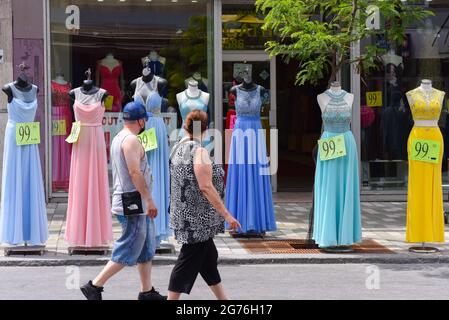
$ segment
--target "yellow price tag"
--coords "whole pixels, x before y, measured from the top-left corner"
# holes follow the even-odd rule
[[[148,151],[156,150],[158,147],[156,132],[155,128],[152,128],[139,135],[138,138],[145,150],[145,152],[150,152]]]
[[[112,96],[108,96],[105,100],[104,105],[106,110],[111,111],[112,111],[113,107],[114,97]]]
[[[16,126],[16,142],[17,146],[33,145],[40,144],[41,141],[40,136],[40,123],[38,122],[33,122],[31,123],[17,123]]]
[[[411,160],[431,163],[438,164],[440,157],[440,151],[441,143],[438,141],[416,139],[412,141]]]
[[[78,141],[81,129],[81,122],[78,121],[78,122],[73,123],[72,128],[71,134],[69,136],[66,140],[69,144],[73,144],[77,142]]]
[[[322,139],[318,141],[319,147],[320,161],[326,161],[335,159],[346,156],[347,152],[346,153],[346,148],[344,135],[341,135],[326,139]]]
[[[67,134],[67,130],[66,121],[64,120],[55,120],[53,121],[52,122],[52,135],[55,136],[66,136]]]
[[[367,106],[372,107],[379,107],[383,106],[383,98],[382,91],[376,91],[374,92],[367,92],[366,95]]]

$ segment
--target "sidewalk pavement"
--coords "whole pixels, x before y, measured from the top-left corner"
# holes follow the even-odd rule
[[[363,237],[366,243],[374,244],[378,250],[372,252],[364,251],[348,254],[327,254],[317,250],[296,250],[284,241],[307,239],[311,203],[297,203],[280,201],[275,204],[278,226],[278,231],[267,234],[264,240],[269,241],[260,247],[260,240],[249,239],[234,239],[228,234],[221,235],[216,238],[216,243],[222,264],[267,264],[304,263],[313,264],[330,263],[334,264],[347,263],[445,263],[449,262],[449,244],[432,244],[441,251],[434,254],[422,254],[410,253],[407,249],[413,245],[405,243],[406,203],[392,202],[362,202]],[[48,215],[50,236],[44,256],[25,256],[15,255],[8,257],[4,256],[3,250],[0,251],[0,266],[61,266],[70,265],[91,266],[104,265],[108,260],[109,256],[76,255],[70,256],[68,252],[68,244],[64,241],[66,204],[57,204],[53,203],[48,205]],[[155,264],[173,264],[176,259],[176,254],[163,254],[156,257]],[[114,218],[114,237],[119,238],[121,231],[120,224]],[[178,253],[181,247],[171,238],[169,244],[174,245]],[[449,239],[449,228],[446,228],[446,239]],[[264,246],[268,246],[268,250],[262,250]],[[256,250],[250,250],[255,246]]]

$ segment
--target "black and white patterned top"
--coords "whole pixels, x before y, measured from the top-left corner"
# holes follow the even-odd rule
[[[174,232],[176,240],[182,244],[191,244],[205,242],[213,238],[220,233],[224,233],[224,219],[210,203],[200,190],[194,171],[194,159],[195,153],[201,145],[197,141],[182,140],[175,147],[170,159],[171,185],[171,201],[170,210],[171,220],[170,225]],[[213,164],[213,184],[223,199],[224,197],[224,171],[222,166]]]

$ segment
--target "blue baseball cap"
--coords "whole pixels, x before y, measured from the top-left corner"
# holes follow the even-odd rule
[[[126,121],[136,121],[141,120],[143,119],[147,121],[149,117],[153,116],[152,115],[151,113],[147,113],[145,106],[138,102],[133,101],[133,102],[128,103],[125,107],[123,111],[123,119]]]

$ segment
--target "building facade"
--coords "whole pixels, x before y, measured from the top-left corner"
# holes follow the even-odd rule
[[[255,82],[265,87],[270,93],[263,107],[262,118],[265,129],[277,129],[278,137],[267,135],[268,146],[277,153],[277,172],[273,177],[274,191],[310,191],[313,185],[314,163],[312,152],[321,133],[321,112],[315,97],[327,88],[327,80],[316,86],[295,86],[297,64],[293,61],[287,64],[281,58],[271,58],[264,50],[264,43],[275,35],[261,29],[263,18],[255,9],[253,0],[129,0],[125,1],[113,0],[96,1],[86,0],[0,0],[0,85],[11,83],[20,73],[17,66],[24,61],[29,68],[27,74],[39,88],[39,109],[36,121],[41,122],[42,140],[40,147],[47,198],[64,201],[67,195],[70,163],[70,148],[64,143],[73,115],[67,101],[67,91],[79,87],[88,76],[98,85],[108,90],[112,97],[108,104],[104,120],[105,138],[108,145],[121,125],[120,114],[121,106],[134,98],[129,84],[142,74],[142,62],[147,58],[156,75],[167,79],[169,86],[163,91],[166,121],[170,128],[180,127],[182,120],[179,115],[176,94],[184,90],[189,79],[193,78],[199,81],[201,89],[211,94],[209,109],[212,127],[222,132],[227,128],[234,104],[230,89],[239,82],[241,70],[250,68]],[[353,116],[353,131],[359,147],[363,187],[363,194],[382,193],[405,196],[407,183],[407,164],[406,143],[412,124],[410,109],[404,95],[407,91],[418,86],[422,78],[430,78],[438,89],[449,92],[449,5],[442,0],[424,1],[422,5],[434,11],[435,15],[420,25],[407,30],[407,37],[402,46],[394,47],[382,38],[382,32],[375,38],[366,40],[353,48],[353,53],[362,52],[367,44],[375,43],[388,51],[379,64],[379,70],[369,75],[361,74],[354,68],[348,68],[340,75],[344,88],[356,95]],[[7,122],[6,95],[0,94],[0,137]],[[445,142],[449,143],[449,119],[446,101],[440,123]],[[449,183],[447,160],[444,165],[443,183]],[[224,152],[215,156],[226,158]]]

